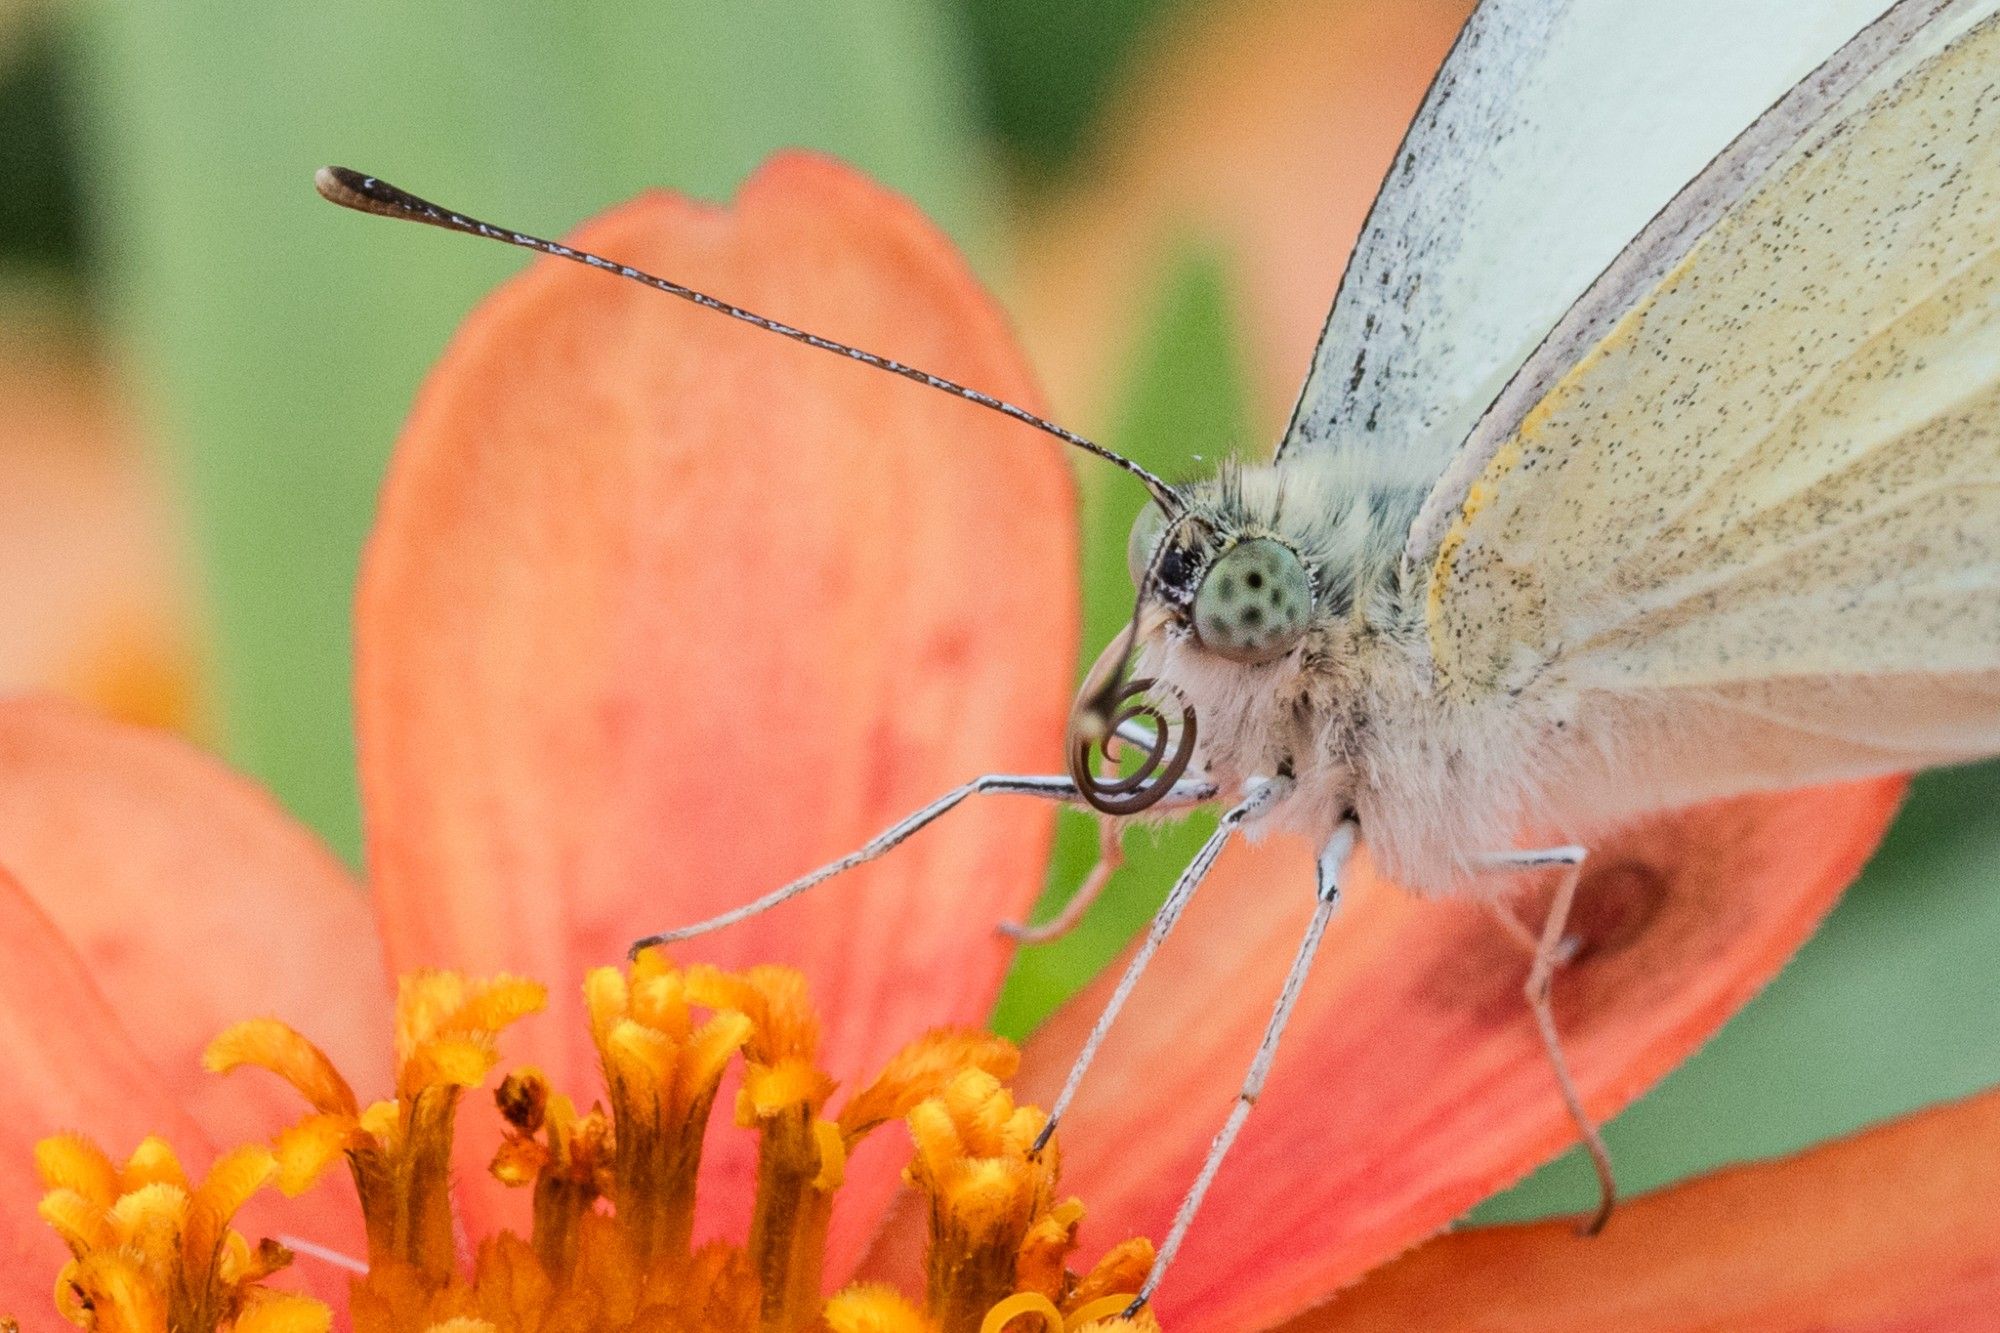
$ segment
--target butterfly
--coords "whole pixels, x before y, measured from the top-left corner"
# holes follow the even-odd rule
[[[1486,899],[1529,959],[1526,991],[1568,1108],[1600,1172],[1600,1227],[1615,1197],[1608,1159],[1570,1079],[1549,1000],[1590,839],[1640,814],[1724,796],[1963,761],[2000,753],[2000,0],[1701,0],[1661,7],[1616,0],[1484,0],[1468,21],[1400,148],[1348,264],[1293,415],[1272,460],[1177,485],[1023,408],[591,254],[475,220],[344,168],[320,172],[320,193],[348,207],[464,231],[588,264],[1012,416],[1135,474],[1153,497],[1131,532],[1134,616],[1088,673],[1072,713],[1066,774],[975,778],[846,857],[729,914],[641,940],[665,944],[734,923],[882,854],[975,794],[1005,792],[1089,806],[1113,820],[1219,804],[1222,816],[1143,936],[1050,1112],[1052,1134],[1125,1000],[1225,845],[1252,828],[1286,828],[1319,847],[1315,910],[1238,1098],[1162,1244],[1133,1310],[1156,1291],[1260,1089],[1357,847],[1413,891]],[[1546,920],[1530,930],[1504,902],[1510,884],[1540,869],[1560,876]],[[1519,845],[1521,828],[1549,831],[1551,845]]]

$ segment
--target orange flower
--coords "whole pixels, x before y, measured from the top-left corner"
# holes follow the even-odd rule
[[[163,485],[107,371],[95,363],[77,335],[47,315],[10,305],[5,312],[14,327],[0,339],[0,537],[0,692],[50,687],[127,720],[191,731],[199,723],[194,652]]]
[[[377,1046],[392,1019],[377,942],[394,970],[530,975],[548,982],[553,1020],[521,1025],[516,1047],[557,1091],[589,1089],[607,1012],[583,979],[640,931],[709,915],[850,849],[897,816],[981,770],[1053,771],[1076,649],[1069,478],[1053,444],[996,417],[570,266],[543,262],[508,285],[469,320],[420,395],[387,486],[359,597],[359,724],[374,922],[339,867],[249,786],[180,744],[45,703],[0,706],[0,857],[35,899],[0,881],[0,1161],[25,1162],[31,1141],[65,1127],[122,1147],[157,1131],[194,1151],[290,1127],[296,1099],[199,1078],[198,1055],[224,1022],[260,1011],[307,1035],[358,1088],[397,1088]],[[1413,901],[1363,878],[1328,943],[1275,1074],[1159,1304],[1167,1326],[1209,1330],[1274,1326],[1404,1250],[1563,1146],[1571,1135],[1520,995],[1525,959],[1477,910]],[[1579,956],[1556,983],[1577,1077],[1594,1112],[1612,1114],[1712,1032],[1808,934],[1887,824],[1901,785],[1881,782],[1737,802],[1659,820],[1599,849],[1582,894]],[[775,960],[804,974],[826,1017],[808,1069],[781,1042],[754,1056],[745,1106],[820,1106],[820,1070],[854,1087],[922,1029],[980,1021],[1008,957],[992,926],[1025,910],[1039,886],[1050,812],[992,800],[958,812],[887,859],[686,953],[734,972]],[[649,194],[581,230],[579,243],[1033,406],[1036,395],[998,317],[944,241],[904,204],[829,162],[792,155],[759,173],[728,211]],[[1064,1125],[1065,1186],[1089,1200],[1084,1250],[1161,1229],[1226,1106],[1311,897],[1304,855],[1278,845],[1229,858],[1183,922]],[[884,1232],[903,1162],[878,1135],[838,1164],[845,1182],[826,1222],[828,1283],[907,1265],[909,1209]],[[1005,1157],[1021,1127],[988,1089],[967,1089],[961,1111],[918,1124],[915,1180],[937,1199],[965,1183],[953,1153]],[[13,1168],[0,1178],[0,1308],[38,1310],[61,1253],[31,1222],[35,1193]],[[760,1191],[747,1135],[710,1142],[693,1237],[744,1236]],[[517,1228],[537,1201],[484,1175],[501,1135],[460,1135],[457,1209],[470,1236]],[[243,1235],[284,1232],[353,1256],[368,1252],[359,1219],[323,1190],[309,1207],[245,1213]],[[574,1163],[589,1132],[552,1112],[515,1121],[508,1162]],[[1028,1047],[1023,1087],[1041,1097],[1074,1046],[1089,995]],[[1059,1210],[1016,1276],[1044,1272],[1077,1219]],[[1624,1280],[1635,1291],[1666,1267],[1660,1245],[1637,1247]],[[1683,1225],[1676,1208],[1639,1206],[1631,1229]],[[850,1326],[897,1328],[866,1308]]]

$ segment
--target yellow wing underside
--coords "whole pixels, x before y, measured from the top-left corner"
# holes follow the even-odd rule
[[[1428,633],[1444,689],[1463,702],[1540,691],[1568,692],[1582,713],[1657,731],[1635,750],[1662,761],[1655,798],[1678,800],[2000,753],[2000,21],[1987,19],[1938,52],[1861,87],[1715,226],[1524,419],[1472,487],[1431,568]]]

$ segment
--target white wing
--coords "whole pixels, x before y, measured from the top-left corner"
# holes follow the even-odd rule
[[[1280,452],[1320,446],[1419,451],[1433,461],[1420,475],[1435,477],[1506,381],[1572,303],[1660,208],[1741,130],[1887,5],[1879,0],[1485,0],[1471,17],[1406,137],[1350,260]]]
[[[1469,704],[1526,694],[1574,702],[1584,733],[1627,740],[1635,786],[1613,800],[1639,805],[1962,759],[2000,751],[2000,17],[2000,0],[1904,1],[1750,130],[1624,255],[1509,387],[1427,505],[1450,520],[1431,566],[1428,628],[1443,690]],[[1623,295],[1630,278],[1657,268],[1661,277],[1635,300]],[[1576,358],[1566,342],[1596,328],[1603,336]]]

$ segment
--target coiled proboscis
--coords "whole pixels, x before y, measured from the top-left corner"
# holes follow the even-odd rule
[[[1132,815],[1148,809],[1166,796],[1187,770],[1193,758],[1196,740],[1196,720],[1192,707],[1173,693],[1172,700],[1180,705],[1179,717],[1171,721],[1165,708],[1151,693],[1159,683],[1149,677],[1122,682],[1106,701],[1104,723],[1095,738],[1073,725],[1069,742],[1068,769],[1083,798],[1097,811],[1114,816]],[[1153,734],[1133,772],[1117,773],[1118,746],[1137,744],[1120,732],[1124,724],[1135,721],[1150,723]]]

